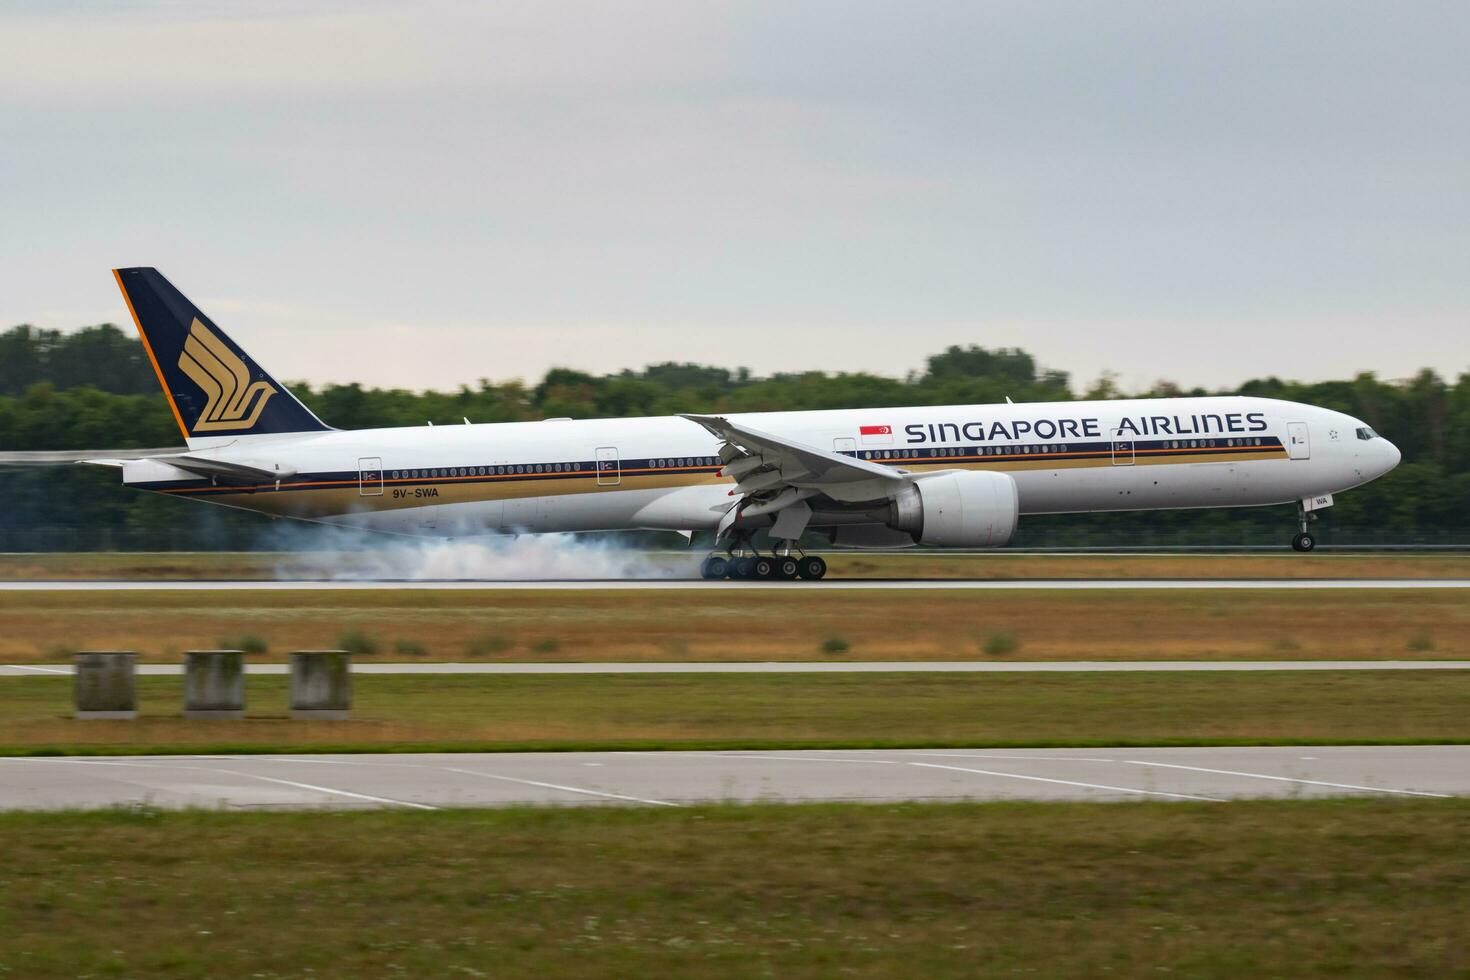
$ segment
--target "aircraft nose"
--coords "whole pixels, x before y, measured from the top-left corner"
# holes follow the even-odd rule
[[[1392,443],[1385,439],[1382,439],[1382,450],[1384,458],[1383,463],[1383,474],[1392,470],[1398,465],[1402,458],[1401,451]]]

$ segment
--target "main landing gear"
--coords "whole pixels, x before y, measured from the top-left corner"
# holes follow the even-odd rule
[[[798,579],[815,581],[824,577],[827,570],[827,563],[819,556],[802,554],[798,551],[799,557],[792,554],[793,545],[788,541],[779,553],[770,556],[762,555],[748,547],[748,541],[735,545],[727,555],[709,555],[701,564],[701,576],[706,579],[756,580],[789,581]]]

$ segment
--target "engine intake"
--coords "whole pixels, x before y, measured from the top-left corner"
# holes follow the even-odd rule
[[[990,471],[954,471],[916,480],[892,501],[889,526],[911,534],[917,543],[942,547],[1000,547],[1007,543],[1014,533],[1018,520],[1019,504],[1016,483],[1008,474]]]

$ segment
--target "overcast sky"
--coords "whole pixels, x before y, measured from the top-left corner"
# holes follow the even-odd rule
[[[1392,379],[1429,365],[1450,376],[1470,369],[1470,3],[1330,2],[749,2],[108,3],[25,0],[0,6],[0,326],[129,322],[108,268],[154,264],[277,376],[419,388],[541,375],[552,364],[601,372],[665,360],[749,366],[760,373],[817,368],[903,374],[949,343],[1023,347],[1084,383],[1110,368],[1130,388],[1164,378],[1219,387],[1270,374],[1316,380],[1370,370]]]

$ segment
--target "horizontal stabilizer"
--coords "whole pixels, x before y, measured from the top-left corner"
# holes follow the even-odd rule
[[[161,464],[194,476],[210,478],[218,482],[245,484],[266,484],[294,476],[297,470],[290,467],[258,465],[225,460],[194,454],[154,450],[133,452],[124,450],[114,457],[74,458],[66,459],[67,463],[121,468],[134,464]]]
[[[176,448],[121,449],[111,448],[99,448],[76,450],[44,450],[0,452],[0,467],[21,467],[26,468],[86,464],[116,466],[126,461],[183,451],[182,447]]]

